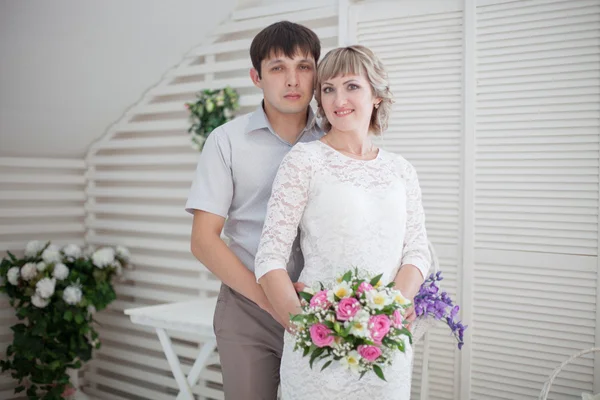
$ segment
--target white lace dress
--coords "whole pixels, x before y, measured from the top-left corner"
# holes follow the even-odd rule
[[[296,144],[282,162],[275,180],[256,260],[255,269],[257,279],[273,269],[284,269],[291,253],[293,243],[299,225],[301,229],[301,245],[306,265],[298,280],[312,287],[319,282],[329,282],[348,269],[355,267],[376,274],[383,273],[385,283],[393,280],[401,265],[414,264],[426,276],[430,261],[420,190],[416,173],[412,165],[399,155],[381,150],[375,159],[367,161],[353,159],[342,154],[320,141]],[[303,358],[301,352],[293,352],[293,337],[286,332],[281,367],[282,400],[352,399],[405,400],[410,399],[412,349],[409,345],[405,354],[399,353],[391,366],[385,368],[386,383],[370,372],[358,381],[358,376],[334,363],[321,373],[318,362],[311,370],[307,358]]]

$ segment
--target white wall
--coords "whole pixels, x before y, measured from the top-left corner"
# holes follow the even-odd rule
[[[125,109],[136,103],[145,90],[158,81],[167,70],[178,63],[189,49],[202,42],[235,7],[235,0],[210,1],[206,0],[121,0],[94,1],[58,0],[50,2],[40,0],[0,1],[0,114],[0,156],[83,157],[89,145],[103,134],[109,125],[119,119]]]

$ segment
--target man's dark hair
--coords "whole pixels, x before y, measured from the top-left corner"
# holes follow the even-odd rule
[[[250,49],[250,55],[253,66],[258,72],[259,77],[261,77],[261,62],[273,54],[283,54],[291,59],[299,52],[305,55],[311,55],[317,64],[319,59],[321,48],[320,41],[316,34],[310,29],[302,25],[287,21],[280,21],[265,28],[254,37]]]

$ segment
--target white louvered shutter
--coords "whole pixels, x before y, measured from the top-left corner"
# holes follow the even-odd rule
[[[580,0],[558,1],[535,0],[531,1],[479,1],[476,12],[477,80],[475,179],[475,247],[473,325],[473,356],[471,362],[471,399],[497,399],[516,400],[537,398],[544,382],[553,369],[575,352],[598,344],[598,236],[600,80],[600,2]],[[600,369],[595,371],[592,356],[574,362],[553,385],[551,399],[581,399],[581,392],[591,393],[594,378],[599,392]]]
[[[396,103],[391,116],[389,128],[378,142],[384,149],[399,153],[416,167],[421,185],[429,237],[437,251],[444,277],[444,287],[455,299],[457,292],[457,274],[460,255],[459,249],[461,157],[462,17],[462,4],[458,1],[428,2],[404,1],[400,2],[380,2],[353,6],[350,13],[353,36],[349,40],[370,47],[382,60],[388,72]],[[454,399],[457,379],[456,344],[448,335],[449,331],[445,325],[434,328],[430,339],[429,384],[429,399]],[[412,398],[421,399],[422,342],[416,349]]]
[[[235,11],[230,20],[217,28],[209,42],[194,49],[155,86],[146,92],[143,99],[130,110],[88,153],[87,222],[87,240],[95,245],[122,244],[130,248],[135,269],[128,274],[128,280],[117,285],[118,298],[107,311],[100,313],[97,318],[102,325],[100,331],[103,345],[85,378],[90,385],[88,393],[100,398],[120,399],[141,398],[156,400],[175,399],[177,386],[155,333],[148,329],[132,324],[122,311],[126,308],[185,300],[216,293],[220,284],[190,253],[190,216],[183,210],[195,169],[199,153],[192,149],[186,130],[189,124],[184,102],[194,100],[196,91],[232,86],[240,92],[241,113],[252,111],[260,104],[263,95],[252,83],[248,75],[251,64],[248,51],[253,37],[269,24],[282,20],[288,20],[304,24],[313,29],[321,39],[324,51],[336,46],[338,39],[337,18],[338,10],[333,1],[306,1],[277,4]],[[216,353],[210,360],[210,366],[201,373],[201,381],[193,390],[201,399],[223,399],[222,382]],[[176,352],[183,360],[183,370],[187,375],[198,352],[199,337],[172,332]]]

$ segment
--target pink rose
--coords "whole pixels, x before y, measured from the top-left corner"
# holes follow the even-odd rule
[[[310,335],[313,342],[317,347],[325,347],[330,345],[334,340],[333,332],[322,323],[318,323],[310,326]]]
[[[318,292],[311,298],[310,302],[310,306],[314,308],[315,308],[319,307],[324,309],[328,308],[331,304],[329,302],[327,298],[327,291],[323,290]]]
[[[404,318],[400,310],[396,309],[392,315],[392,323],[395,328],[401,329],[403,328],[403,324]]]
[[[362,282],[359,286],[356,291],[358,298],[364,292],[368,291],[373,290],[373,286],[370,283],[366,282]]]
[[[391,322],[387,315],[375,315],[370,318],[369,323],[369,327],[373,341],[378,344],[380,344],[385,336],[389,331],[391,326]]]
[[[358,351],[361,356],[365,359],[370,362],[374,362],[382,353],[381,349],[379,347],[370,345],[361,345],[359,346],[358,347]]]
[[[337,319],[341,321],[346,321],[355,316],[360,309],[360,304],[358,300],[354,298],[343,298],[339,303],[336,313]]]

